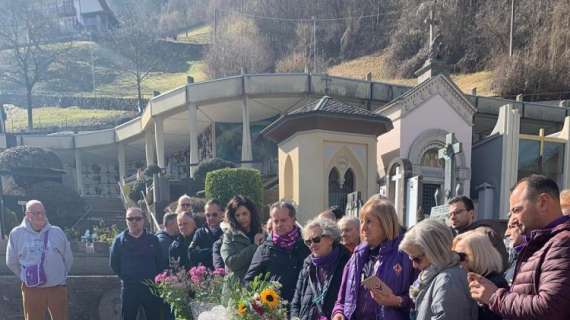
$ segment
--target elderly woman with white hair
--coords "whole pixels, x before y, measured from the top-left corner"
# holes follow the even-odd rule
[[[303,267],[299,275],[294,296],[291,302],[291,317],[306,320],[314,320],[329,319],[333,309],[341,283],[343,270],[350,257],[350,252],[343,246],[339,242],[341,234],[335,222],[329,218],[318,217],[307,223],[303,230],[303,238],[311,253],[305,260]]]
[[[453,250],[458,253],[461,259],[461,263],[464,270],[468,272],[473,272],[483,276],[494,283],[498,288],[507,288],[509,285],[502,274],[503,266],[502,258],[499,252],[493,245],[486,232],[479,229],[466,232],[455,237],[453,241]],[[500,320],[502,317],[490,311],[486,304],[479,307],[479,320]]]
[[[341,234],[341,238],[340,243],[342,244],[352,253],[356,247],[360,244],[360,235],[359,231],[360,225],[358,217],[344,216],[339,220],[337,224],[340,230]]]
[[[433,319],[444,320],[452,320],[459,319],[466,320],[477,319],[478,313],[477,304],[470,297],[467,280],[467,273],[461,268],[459,255],[451,250],[453,237],[450,229],[444,224],[435,220],[426,219],[420,222],[407,232],[399,247],[403,251],[408,255],[415,268],[421,271],[418,278],[410,288],[410,296],[415,302],[416,320],[429,320]]]

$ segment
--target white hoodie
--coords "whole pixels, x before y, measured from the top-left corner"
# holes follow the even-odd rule
[[[44,247],[44,235],[49,229],[47,248],[44,265],[47,281],[42,287],[51,287],[59,285],[65,285],[67,276],[73,261],[72,253],[69,242],[64,233],[59,227],[50,225],[49,221],[39,233],[33,230],[29,221],[25,217],[21,224],[10,232],[6,255],[6,264],[15,275],[19,276],[20,280],[24,282],[25,276],[23,265],[28,265],[39,264]]]

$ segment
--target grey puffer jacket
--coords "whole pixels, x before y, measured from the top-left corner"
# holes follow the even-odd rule
[[[457,265],[455,265],[443,270],[433,277],[431,281],[418,295],[416,301],[416,320],[477,320],[478,316],[478,310],[476,302],[470,298],[466,272]]]

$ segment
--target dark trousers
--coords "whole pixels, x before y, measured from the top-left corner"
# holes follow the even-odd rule
[[[161,310],[163,310],[163,301],[158,297],[152,294],[147,286],[143,284],[123,284],[121,293],[122,303],[122,320],[136,320],[139,307],[143,307],[147,320],[157,320],[161,319]]]

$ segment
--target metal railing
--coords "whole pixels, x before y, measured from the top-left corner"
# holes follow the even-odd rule
[[[145,205],[145,210],[148,216],[147,217],[148,222],[149,220],[149,225],[152,232],[155,233],[161,230],[160,226],[153,211],[152,212],[152,207],[149,203],[144,192],[145,191],[141,191]]]

